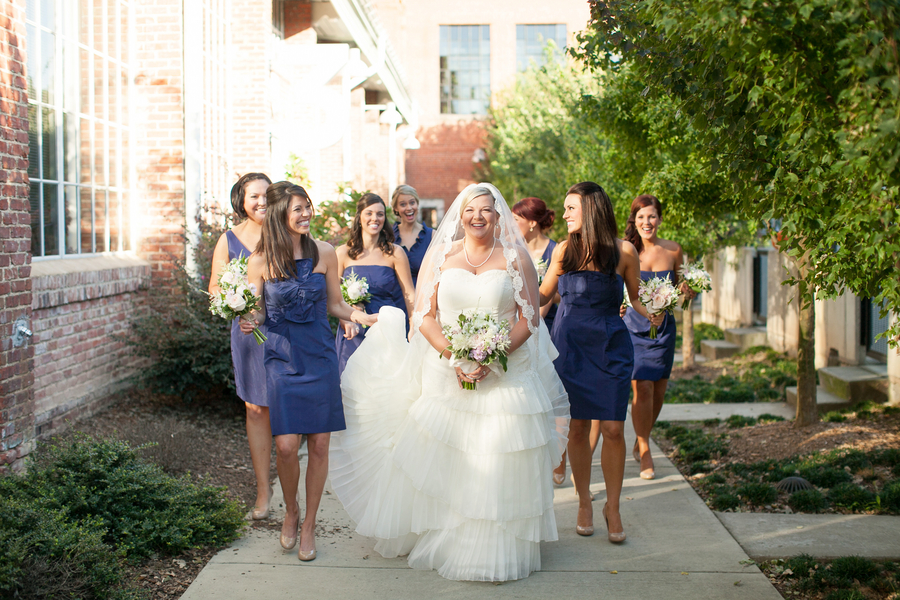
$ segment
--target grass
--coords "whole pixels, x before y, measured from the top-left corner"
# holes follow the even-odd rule
[[[876,561],[858,556],[849,556],[838,558],[830,562],[814,558],[806,554],[802,554],[786,559],[777,559],[763,563],[759,566],[775,584],[784,597],[820,598],[826,600],[868,600],[893,597],[900,589],[896,565],[889,561]]]
[[[706,323],[694,323],[694,344],[695,352],[699,353],[701,349],[701,342],[706,339],[713,340],[724,340],[724,331],[715,325]],[[683,340],[681,330],[679,326],[676,336],[676,348],[681,348],[683,345]]]

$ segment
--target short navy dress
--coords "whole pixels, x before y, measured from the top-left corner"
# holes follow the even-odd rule
[[[327,316],[327,295],[325,274],[314,273],[312,259],[304,258],[296,261],[297,277],[281,281],[271,280],[265,283],[267,339],[265,345],[265,363],[272,435],[321,433],[345,430],[345,423],[335,347]]]
[[[239,398],[248,403],[264,407],[268,405],[266,390],[266,376],[264,364],[264,345],[257,344],[254,336],[241,333],[239,325],[239,319],[234,319],[231,328],[231,349],[235,378],[236,392]],[[226,234],[229,261],[242,257],[250,257],[251,253],[230,229]],[[264,335],[266,330],[263,324],[259,329]]]
[[[548,331],[552,331],[553,323],[558,310],[558,305],[552,302],[548,314],[543,318]],[[542,256],[542,259],[548,267],[551,263],[552,255],[553,251],[557,245],[557,242],[551,239]]]
[[[419,271],[426,252],[432,240],[434,230],[423,223],[422,228],[419,233],[411,248],[407,248],[400,244],[400,238],[399,225],[394,222],[393,229],[395,239],[395,243],[402,246],[407,254],[414,286],[416,284]]]
[[[563,274],[559,279],[559,292],[561,299],[550,337],[560,354],[553,364],[569,396],[571,419],[624,421],[626,417],[634,358],[631,338],[619,313],[623,297],[623,278],[617,274],[607,274],[596,271],[578,271]]]
[[[357,276],[366,278],[371,296],[371,300],[364,306],[366,314],[377,314],[383,306],[393,306],[407,313],[404,297],[396,273],[392,267],[380,265],[354,265],[345,269],[343,274],[344,278],[355,272]],[[348,340],[344,337],[343,328],[339,328],[336,335],[335,344],[338,357],[339,374],[342,374],[349,358],[360,345],[365,338],[366,329],[361,327],[354,339]]]
[[[650,339],[649,334],[651,324],[647,319],[629,307],[626,312],[624,319],[630,333],[634,349],[634,368],[631,379],[638,380],[656,381],[669,378],[673,366],[677,332],[675,319],[671,315],[666,314],[663,322],[657,331],[657,339]],[[645,281],[654,277],[667,278],[671,281],[675,282],[675,274],[674,270],[655,271],[645,271],[641,270],[641,279]]]

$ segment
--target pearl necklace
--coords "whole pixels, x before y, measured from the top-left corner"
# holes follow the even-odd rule
[[[484,265],[491,257],[496,244],[494,242],[489,253],[487,257],[483,262],[478,265],[475,265],[471,263],[468,256],[467,247],[464,240],[464,254],[466,262],[472,267],[477,269]]]

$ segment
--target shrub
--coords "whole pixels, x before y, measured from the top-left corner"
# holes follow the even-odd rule
[[[890,416],[900,414],[900,406],[885,406],[883,409],[883,414],[886,416]]]
[[[894,448],[879,451],[874,454],[873,461],[875,464],[885,466],[895,466],[900,465],[900,449]]]
[[[883,509],[894,512],[900,512],[900,480],[896,480],[885,485],[879,495],[880,502]]]
[[[703,485],[707,485],[724,484],[727,480],[723,474],[719,473],[713,473],[708,475],[704,478],[702,480]]]
[[[712,495],[711,500],[711,505],[713,509],[721,511],[737,508],[740,504],[740,499],[735,495],[723,491],[723,492]]]
[[[708,472],[715,467],[706,461],[700,461],[690,464],[690,474],[699,473],[704,473]]]
[[[721,421],[719,418],[709,418],[711,419],[706,419],[702,421],[703,426],[708,427],[713,427],[719,425]]]
[[[768,484],[762,483],[747,483],[737,488],[736,493],[751,504],[759,506],[772,503],[778,498],[778,492],[774,487]]]
[[[856,508],[863,508],[875,501],[876,495],[872,492],[851,482],[844,482],[830,489],[827,495],[829,501],[836,506],[853,509]]]
[[[747,417],[739,415],[731,415],[725,421],[729,428],[738,428],[742,427],[755,425],[757,421],[754,417]]]
[[[716,403],[740,403],[753,402],[757,399],[754,389],[749,385],[727,375],[722,375],[717,378],[713,385],[710,401]]]
[[[662,420],[658,420],[654,425],[654,427],[659,429],[661,430],[665,430],[671,427],[671,423],[668,421]]]
[[[843,579],[856,580],[863,584],[867,583],[880,573],[880,568],[874,561],[860,556],[850,556],[838,558],[832,561],[830,570],[833,577]]]
[[[700,352],[701,346],[701,342],[704,340],[724,340],[724,331],[715,325],[707,323],[694,323],[694,346],[696,352]]]
[[[841,589],[833,591],[826,596],[824,600],[867,600],[867,597],[859,591],[854,589]]]
[[[819,487],[830,488],[840,483],[852,480],[852,476],[847,471],[827,466],[817,466],[812,465],[800,467],[799,471],[801,476],[814,485]]]
[[[223,488],[195,485],[188,477],[176,478],[166,474],[159,466],[140,460],[138,452],[122,441],[98,440],[79,434],[41,451],[27,477],[21,481],[20,494],[50,511],[65,511],[72,521],[95,522],[105,530],[102,540],[129,556],[146,556],[152,553],[174,554],[193,547],[222,545],[236,538],[243,526],[242,511],[238,503],[227,498]]]
[[[670,380],[667,389],[666,398],[666,402],[674,404],[687,403],[704,403],[711,402],[714,385],[695,375],[693,378]]]
[[[837,450],[827,453],[824,457],[824,461],[828,464],[835,467],[848,467],[854,472],[872,465],[872,459],[869,454],[854,449],[848,450]]]
[[[805,553],[797,555],[786,560],[784,564],[785,569],[790,569],[793,573],[792,578],[804,578],[810,576],[811,572],[814,573],[817,563],[813,557]]]
[[[834,411],[829,411],[823,415],[822,420],[826,422],[839,423],[846,421],[846,416],[840,412]]]
[[[820,491],[816,489],[810,489],[806,490],[801,490],[791,494],[788,500],[788,504],[795,512],[818,512],[826,508],[828,504],[826,499]]]
[[[773,415],[768,413],[764,413],[758,417],[758,422],[762,424],[762,423],[766,423],[781,422],[785,421],[785,418],[777,415]]]

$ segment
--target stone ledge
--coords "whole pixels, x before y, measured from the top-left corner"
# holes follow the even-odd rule
[[[148,285],[151,272],[151,264],[135,256],[119,255],[39,261],[33,262],[31,274],[32,282],[32,310],[41,309],[137,291],[144,288]]]

